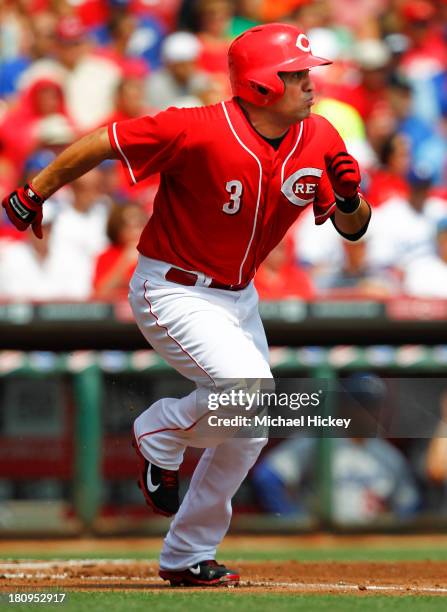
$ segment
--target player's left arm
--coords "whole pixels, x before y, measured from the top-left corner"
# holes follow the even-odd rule
[[[326,164],[328,176],[334,192],[336,207],[335,211],[331,216],[331,220],[338,233],[350,241],[355,241],[359,239],[366,233],[371,216],[371,208],[369,204],[359,192],[361,176],[357,160],[344,150],[326,157]]]

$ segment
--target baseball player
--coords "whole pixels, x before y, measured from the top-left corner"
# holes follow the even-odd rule
[[[329,219],[341,235],[353,241],[365,234],[372,211],[359,192],[360,171],[335,128],[321,116],[310,114],[315,94],[308,70],[331,62],[313,55],[307,36],[292,25],[269,24],[252,28],[234,40],[228,52],[233,98],[211,106],[183,109],[171,108],[156,115],[118,122],[99,129],[71,145],[29,184],[7,196],[2,203],[10,219],[21,231],[31,226],[36,235],[41,236],[42,206],[46,198],[105,159],[119,159],[132,185],[159,171],[161,180],[152,215],[138,244],[139,260],[131,281],[129,297],[136,321],[146,339],[170,365],[197,384],[196,391],[181,399],[165,398],[156,402],[134,421],[134,443],[141,459],[140,486],[149,505],[161,515],[175,515],[163,545],[160,560],[160,576],[174,584],[200,585],[233,584],[239,581],[238,573],[216,562],[216,549],[230,525],[232,499],[266,442],[266,438],[227,438],[212,442],[204,438],[197,425],[206,414],[198,396],[200,390],[217,388],[223,379],[271,379],[267,341],[257,309],[258,298],[252,281],[257,268],[303,211],[311,205],[318,225]],[[178,473],[186,446],[205,447],[181,506],[178,495]]]

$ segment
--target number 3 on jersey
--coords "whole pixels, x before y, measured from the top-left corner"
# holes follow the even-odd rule
[[[237,180],[231,180],[226,183],[226,190],[230,195],[230,201],[225,203],[222,209],[226,214],[233,215],[237,213],[240,209],[241,205],[241,197],[243,189],[242,183]]]

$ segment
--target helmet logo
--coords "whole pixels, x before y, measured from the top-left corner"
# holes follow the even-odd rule
[[[322,176],[323,170],[316,168],[309,167],[305,168],[301,168],[286,179],[281,188],[281,191],[293,205],[302,207],[313,202],[317,191],[319,181],[317,180]]]
[[[301,50],[304,52],[309,53],[310,51],[310,44],[309,40],[305,34],[304,33],[300,33],[297,38],[296,42],[296,46]]]

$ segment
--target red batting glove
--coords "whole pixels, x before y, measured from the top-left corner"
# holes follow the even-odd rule
[[[359,205],[360,201],[358,191],[361,179],[359,167],[357,161],[348,153],[344,151],[336,154],[330,161],[327,166],[328,175],[333,188],[338,208],[343,212],[348,213],[354,212]]]
[[[42,225],[42,206],[44,199],[39,196],[31,185],[27,184],[4,198],[2,204],[9,219],[19,231],[25,231],[31,225],[33,231],[37,238],[41,239],[43,237],[41,223]]]

